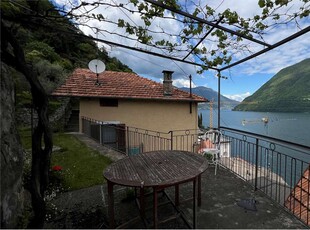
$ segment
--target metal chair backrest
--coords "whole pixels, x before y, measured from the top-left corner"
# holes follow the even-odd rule
[[[212,130],[214,129],[207,131],[204,135],[204,139],[206,140],[210,140],[212,144],[213,144],[216,149],[220,149],[221,135],[222,135],[220,131],[216,130]]]

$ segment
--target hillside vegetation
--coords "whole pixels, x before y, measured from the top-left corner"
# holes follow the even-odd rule
[[[98,49],[95,42],[82,36],[78,36],[82,33],[69,19],[63,17],[48,0],[33,1],[25,0],[18,1],[19,8],[7,1],[2,1],[0,6],[3,18],[17,23],[11,25],[14,29],[14,34],[24,51],[26,61],[38,75],[38,77],[46,92],[49,94],[58,86],[63,83],[65,79],[74,69],[79,67],[88,68],[88,63],[93,59],[97,58],[103,61],[106,65],[107,70],[127,72],[133,72],[128,66],[123,64],[116,58],[109,57],[107,51],[103,48]],[[29,85],[24,76],[22,76],[17,72],[13,75],[16,87],[17,104],[18,108],[29,107],[31,103],[31,95]],[[47,12],[51,15],[48,19],[43,17],[39,18],[31,18],[28,12],[37,12],[44,16]],[[51,99],[49,107],[53,108],[56,99]]]
[[[253,111],[276,112],[310,112],[310,59],[305,59],[299,63],[283,69],[280,71],[260,88],[252,95],[244,99],[242,103],[235,107],[234,110],[239,111]]]

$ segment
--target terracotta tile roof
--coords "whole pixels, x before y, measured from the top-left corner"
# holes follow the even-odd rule
[[[99,75],[99,81],[101,85],[96,85],[96,74],[87,69],[76,69],[63,85],[57,88],[52,94],[54,96],[89,97],[102,97],[121,98],[162,100],[185,101],[206,102],[207,99],[193,94],[191,99],[189,93],[176,88],[173,88],[172,96],[164,96],[163,91],[163,85],[154,81],[139,76],[133,73],[122,72],[106,71],[100,74]]]
[[[289,196],[285,202],[285,207],[286,207],[296,216],[309,226],[310,226],[310,164],[309,166],[305,171],[301,178],[295,187],[291,192]]]

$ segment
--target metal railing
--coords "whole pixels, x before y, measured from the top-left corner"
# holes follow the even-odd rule
[[[289,142],[265,136],[224,127],[221,127],[222,134],[220,156],[220,165],[228,169],[232,172],[252,185],[255,190],[259,190],[263,192],[283,207],[289,210],[305,223],[309,226],[310,212],[310,206],[309,195],[310,193],[309,176],[305,175],[310,172],[309,164],[310,160],[310,147]],[[82,132],[96,140],[102,144],[128,155],[157,150],[181,150],[199,153],[202,148],[202,143],[199,138],[204,131],[191,129],[185,130],[174,130],[167,133],[153,131],[137,128],[127,127],[121,124],[108,124],[82,117]],[[308,181],[307,186],[303,185],[304,181]]]
[[[153,131],[139,128],[129,127],[122,124],[117,124],[106,123],[84,117],[82,117],[82,132],[102,144],[115,150],[127,155],[132,155],[140,153],[149,151],[162,150],[171,150],[171,135],[168,133]]]
[[[197,152],[198,138],[198,129],[178,130],[171,131],[166,133],[143,129],[139,128],[129,127],[122,124],[116,124],[106,123],[96,120],[82,117],[82,132],[102,144],[127,155],[130,155],[145,152],[159,150],[180,150]]]
[[[309,198],[310,190],[309,178],[310,170],[309,166],[310,160],[310,147],[261,135],[229,128],[225,127],[221,127],[222,134],[224,139],[229,142],[229,152],[230,156],[226,158],[221,158],[221,165],[229,169],[252,185],[255,190],[260,190],[279,204],[287,209],[309,226],[310,212],[310,202]]]

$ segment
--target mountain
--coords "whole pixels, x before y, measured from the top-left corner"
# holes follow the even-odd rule
[[[260,88],[252,95],[244,99],[241,104],[235,107],[234,110],[239,111],[253,111],[276,112],[310,112],[310,58],[302,61],[294,65],[288,67],[281,70]]]
[[[215,108],[219,107],[217,106],[218,98],[218,92],[213,90],[213,89],[201,86],[193,88],[192,89],[192,93],[200,96],[204,97],[210,101],[213,100],[214,102],[213,107]],[[220,98],[221,102],[221,109],[225,109],[230,110],[240,103],[240,102],[233,100],[230,99],[222,95],[221,96]],[[205,109],[209,109],[209,103],[202,103],[198,106],[201,108]],[[182,87],[181,90],[188,92],[190,92],[190,88]]]

